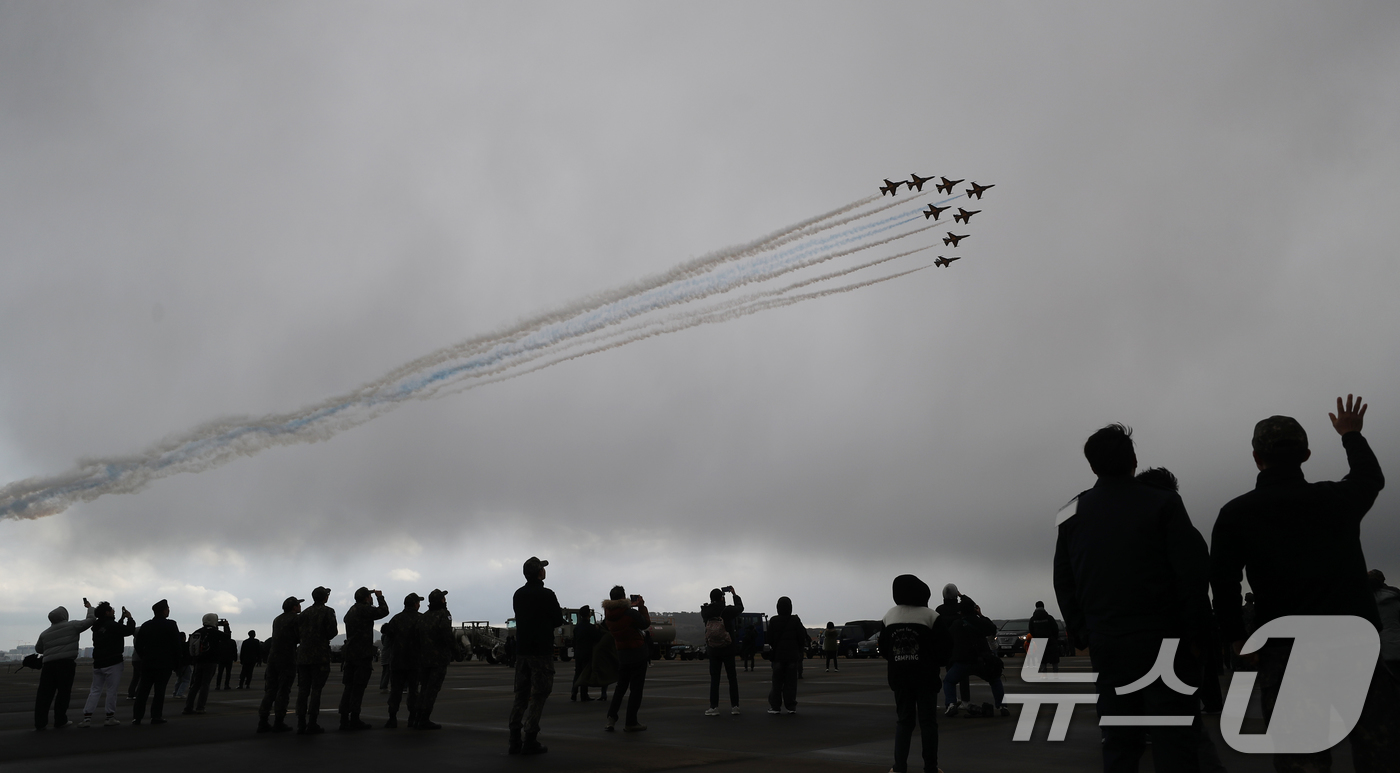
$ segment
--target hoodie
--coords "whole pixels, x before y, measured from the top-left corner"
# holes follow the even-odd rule
[[[939,626],[940,616],[927,606],[931,594],[927,585],[913,575],[900,575],[892,584],[894,606],[883,616],[878,653],[887,660],[887,683],[893,689],[921,684],[928,686],[937,684],[939,668],[946,660],[951,643],[945,626]]]
[[[769,620],[765,644],[771,645],[774,659],[782,662],[795,661],[804,657],[806,644],[811,639],[805,627],[798,616],[792,614],[792,603],[788,597],[781,597],[777,603],[777,615]]]
[[[76,660],[79,653],[79,639],[82,632],[92,626],[96,620],[94,609],[89,608],[86,618],[76,621],[69,621],[69,613],[65,607],[60,606],[49,612],[50,627],[40,634],[35,644],[35,652],[43,655],[44,663],[56,662],[62,660]]]

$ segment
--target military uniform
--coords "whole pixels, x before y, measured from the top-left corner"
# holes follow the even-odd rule
[[[273,620],[272,633],[264,676],[265,680],[264,695],[258,711],[260,730],[275,729],[287,729],[284,720],[292,686],[296,676],[296,654],[299,637],[297,622],[300,613],[290,608]],[[276,723],[275,728],[268,727],[268,718],[275,705]]]
[[[544,586],[538,575],[547,562],[532,557],[524,566],[527,583],[515,592],[513,603],[517,626],[516,631],[517,653],[515,666],[514,699],[509,720],[511,753],[536,753],[546,750],[536,741],[544,705],[552,689],[554,677],[554,629],[563,624],[562,612],[555,593]]]
[[[342,652],[344,659],[343,682],[344,690],[339,706],[342,728],[361,729],[369,727],[361,722],[360,715],[363,695],[371,677],[373,658],[373,623],[388,616],[388,608],[380,595],[378,605],[356,602],[344,616],[346,639]]]
[[[438,694],[444,681],[447,666],[452,661],[454,648],[451,612],[446,608],[445,591],[435,591],[429,595],[429,611],[423,614],[421,619],[420,660],[420,674],[421,684],[416,727],[423,729],[437,729],[438,725],[431,722],[431,714]]]
[[[422,614],[412,609],[406,609],[391,618],[389,623],[384,626],[381,633],[390,639],[393,652],[391,682],[388,704],[389,719],[385,727],[397,727],[397,715],[404,689],[408,691],[409,726],[416,720],[419,701],[419,658],[422,618]]]
[[[318,723],[321,694],[330,672],[330,642],[339,632],[335,611],[320,601],[300,614],[297,621],[299,645],[296,656],[296,667],[298,691],[296,711],[299,733],[311,733],[322,732]]]

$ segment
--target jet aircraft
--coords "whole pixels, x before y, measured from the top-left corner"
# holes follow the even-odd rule
[[[911,180],[906,183],[911,190],[917,190],[921,192],[923,184],[928,181],[934,179],[934,177],[920,177],[915,173],[911,173]]]
[[[960,260],[962,256],[958,256],[947,258],[939,256],[935,261],[935,265],[942,267],[946,267],[950,265],[952,261]]]
[[[942,183],[935,186],[937,191],[952,194],[954,186],[964,181],[965,180],[951,180],[946,177],[942,177]]]
[[[980,185],[975,182],[971,182],[972,187],[966,190],[966,195],[970,198],[974,196],[980,200],[984,191],[994,187],[994,184],[983,186]]]
[[[956,235],[951,232],[947,232],[947,237],[943,239],[944,245],[950,245],[954,247],[957,247],[960,240],[968,237],[970,235]]]
[[[893,182],[888,179],[884,180],[885,185],[879,187],[882,192],[882,196],[887,193],[893,197],[896,193],[899,186],[906,181],[897,181]]]
[[[941,212],[951,208],[950,206],[938,207],[930,203],[927,210],[923,212],[927,221],[931,217],[936,221],[937,221]]]
[[[954,222],[959,222],[968,223],[971,216],[980,212],[981,210],[968,211],[962,208],[958,208],[958,213],[953,216]]]

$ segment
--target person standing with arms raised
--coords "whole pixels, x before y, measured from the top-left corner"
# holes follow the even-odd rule
[[[369,682],[373,667],[374,646],[373,642],[374,622],[388,616],[388,610],[382,591],[369,589],[363,586],[355,591],[355,601],[344,617],[346,640],[342,649],[343,661],[343,691],[339,706],[339,731],[350,731],[368,729],[372,727],[360,719],[363,696]]]
[[[514,685],[514,697],[509,720],[509,754],[537,754],[547,752],[547,748],[538,742],[539,724],[545,703],[552,689],[554,676],[554,629],[563,624],[563,615],[555,593],[544,586],[548,561],[533,556],[522,565],[526,584],[515,592],[513,599],[517,646]]]
[[[744,610],[743,602],[731,586],[712,589],[709,603],[701,606],[701,616],[705,626],[705,641],[708,655],[710,676],[709,707],[704,713],[708,716],[719,716],[719,684],[722,667],[728,680],[731,714],[740,715],[738,685],[734,661],[738,640],[735,620]],[[734,604],[730,605],[725,604],[725,592],[732,595]]]
[[[638,711],[641,703],[649,657],[645,632],[652,624],[643,598],[639,596],[628,599],[623,586],[613,586],[609,599],[601,603],[604,610],[604,627],[612,634],[618,654],[619,667],[618,679],[606,718],[605,730],[614,730],[624,694],[629,693],[624,728],[625,732],[639,732],[648,729],[638,721]]]

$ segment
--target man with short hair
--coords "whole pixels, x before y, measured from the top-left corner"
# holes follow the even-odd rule
[[[422,730],[441,730],[441,725],[431,721],[431,714],[445,678],[447,666],[453,660],[456,648],[452,628],[452,618],[446,604],[447,590],[434,589],[428,596],[429,610],[422,615],[420,647],[420,675],[421,682],[417,720],[414,726]]]
[[[298,694],[296,708],[298,734],[319,734],[325,732],[318,722],[322,691],[330,673],[330,640],[340,633],[334,609],[326,606],[331,590],[319,585],[312,593],[313,606],[297,617],[298,643],[296,662]]]
[[[291,688],[296,678],[296,657],[299,638],[298,621],[304,600],[292,596],[285,599],[282,605],[283,613],[273,620],[272,634],[267,643],[264,694],[258,710],[259,722],[257,728],[258,733],[290,731],[285,721]],[[269,715],[275,709],[275,724],[269,724]]]
[[[1203,538],[1192,524],[1179,494],[1134,480],[1137,459],[1129,428],[1115,423],[1095,432],[1084,445],[1084,454],[1098,480],[1094,487],[1079,494],[1074,512],[1059,524],[1054,563],[1054,586],[1074,646],[1091,648],[1098,673],[1099,716],[1193,716],[1190,726],[1103,726],[1103,765],[1107,772],[1136,770],[1150,733],[1154,766],[1158,773],[1198,770],[1199,712],[1195,694],[1182,695],[1158,678],[1145,688],[1121,695],[1116,690],[1137,681],[1153,668],[1165,639],[1179,639],[1174,666],[1175,674],[1190,686],[1199,685],[1201,670],[1197,653],[1209,627],[1208,552]]]
[[[544,704],[552,689],[554,674],[554,629],[563,624],[562,611],[555,593],[543,585],[549,562],[533,556],[522,565],[526,583],[514,593],[513,606],[516,622],[517,649],[515,666],[514,697],[509,723],[509,754],[538,754],[548,751],[537,739]]]
[[[416,721],[419,704],[419,658],[422,618],[419,611],[423,598],[415,593],[408,593],[404,599],[404,609],[381,628],[381,637],[393,652],[391,682],[388,704],[388,718],[383,727],[391,729],[398,727],[397,716],[403,694],[407,688],[408,726],[413,727]]]
[[[163,705],[166,687],[173,672],[184,660],[182,635],[175,622],[169,619],[170,608],[167,601],[163,599],[152,605],[153,618],[142,624],[134,638],[135,651],[142,661],[142,675],[133,711],[133,725],[140,725],[145,715],[147,702],[154,689],[154,697],[151,703],[151,725],[164,724]]]
[[[1300,466],[1311,457],[1305,429],[1292,417],[1272,416],[1257,423],[1252,443],[1258,474],[1255,489],[1227,503],[1221,510],[1213,532],[1211,553],[1212,585],[1222,638],[1239,654],[1248,634],[1241,616],[1240,587],[1245,572],[1256,598],[1256,625],[1261,627],[1276,618],[1293,615],[1343,615],[1363,618],[1380,630],[1379,613],[1367,579],[1367,566],[1360,538],[1360,524],[1385,484],[1379,463],[1361,432],[1366,406],[1359,397],[1348,395],[1345,403],[1338,397],[1336,414],[1328,414],[1347,454],[1349,472],[1341,481],[1308,483]],[[1378,659],[1360,718],[1349,737],[1357,772],[1394,771],[1400,752],[1400,701],[1395,682]],[[1272,716],[1292,647],[1291,640],[1270,639],[1258,652],[1244,658],[1257,663],[1265,716]],[[1273,755],[1276,770],[1330,770],[1330,749],[1310,755]]]
[[[237,689],[250,688],[256,666],[263,662],[262,653],[262,644],[256,637],[256,631],[248,630],[248,638],[241,643],[239,651],[239,662],[241,666]]]
[[[343,658],[343,694],[339,705],[340,731],[348,731],[370,729],[370,725],[360,719],[363,696],[373,669],[374,646],[373,642],[374,622],[388,616],[388,610],[382,591],[369,589],[363,586],[355,591],[355,602],[345,615],[346,639],[341,651]],[[377,601],[377,606],[371,602],[372,594]]]

